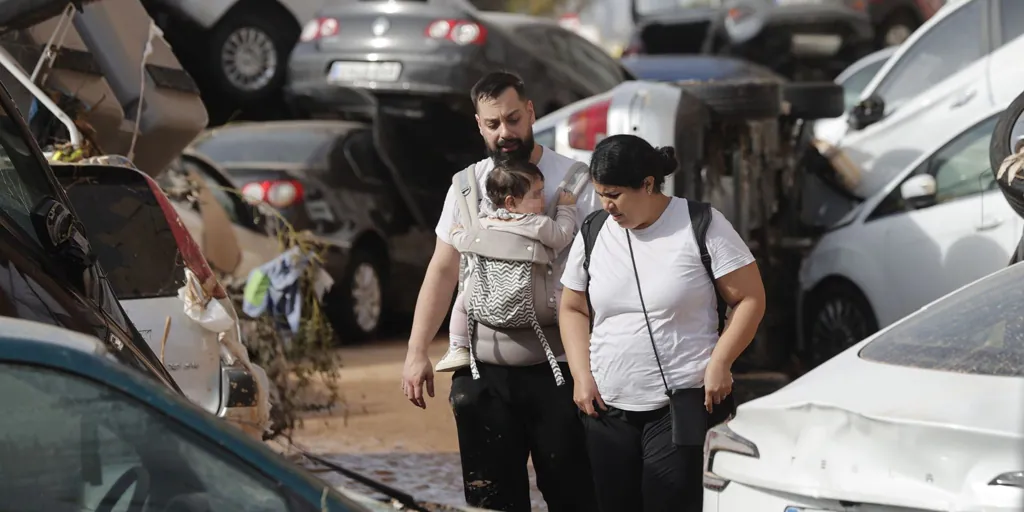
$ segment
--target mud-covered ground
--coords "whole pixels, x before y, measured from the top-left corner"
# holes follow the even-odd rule
[[[447,401],[451,380],[450,373],[435,374],[435,398],[429,399],[425,410],[412,406],[400,391],[400,376],[405,353],[405,340],[391,340],[341,349],[342,364],[341,379],[344,407],[332,413],[309,416],[293,438],[297,443],[343,466],[413,495],[416,499],[454,505],[464,505],[458,445],[454,421]],[[776,376],[757,377],[752,384],[737,376],[737,392],[740,399],[770,391],[779,385]],[[348,479],[332,473],[318,473],[324,479],[374,495],[371,491]],[[444,352],[448,340],[440,337],[431,347],[431,360],[435,363]],[[546,510],[540,494],[533,485],[534,510]]]

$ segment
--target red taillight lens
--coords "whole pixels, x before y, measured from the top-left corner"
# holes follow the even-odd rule
[[[593,104],[580,111],[573,114],[569,117],[568,124],[569,129],[568,136],[569,145],[572,149],[593,151],[597,143],[607,135],[607,120],[610,107],[611,99],[607,99]]]
[[[310,42],[322,38],[334,36],[339,32],[339,25],[338,20],[331,18],[326,18],[322,17],[311,20],[304,25],[300,35],[300,42]]]
[[[456,19],[441,19],[433,22],[426,28],[425,35],[430,38],[435,39],[448,39],[460,45],[467,45],[471,44],[482,45],[486,40],[486,30],[483,26],[471,21]]]
[[[185,265],[205,286],[211,279],[216,283],[214,287],[208,290],[214,298],[221,299],[226,298],[227,294],[215,276],[200,248],[186,228],[165,194],[154,179],[148,176],[144,176],[159,204],[169,226]]]
[[[304,191],[301,183],[296,180],[269,180],[260,182],[252,182],[245,185],[241,191],[242,197],[252,204],[265,202],[276,208],[284,208],[302,201]]]

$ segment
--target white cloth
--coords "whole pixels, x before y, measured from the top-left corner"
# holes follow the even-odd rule
[[[667,208],[658,220],[645,229],[629,231],[644,300],[667,381],[671,389],[703,386],[703,375],[712,351],[718,339],[716,301],[713,285],[702,264],[692,229],[685,198],[672,198]],[[623,410],[648,411],[666,406],[668,401],[648,333],[638,293],[625,230],[609,217],[596,238],[590,261],[590,297],[594,311],[594,326],[590,344],[591,368],[604,403]],[[712,219],[706,239],[715,277],[719,278],[754,261],[750,250],[726,218],[712,207]],[[564,287],[579,291],[587,290],[587,272],[583,270],[584,252],[581,234],[571,247],[561,281]]]

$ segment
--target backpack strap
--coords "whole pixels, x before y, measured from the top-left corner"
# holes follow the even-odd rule
[[[461,221],[466,228],[475,228],[479,226],[479,186],[475,171],[475,165],[471,165],[460,171],[453,176],[452,181],[456,191],[459,192],[457,198]]]
[[[563,189],[573,194],[578,197],[585,186],[589,183],[590,175],[589,167],[584,162],[576,161],[568,170],[559,185],[559,189]],[[555,198],[548,206],[547,211],[548,216],[554,218],[557,207],[557,194]]]
[[[695,238],[700,254],[701,261],[712,284],[716,295],[718,322],[718,332],[720,336],[723,331],[725,325],[727,305],[717,288],[712,266],[712,261],[706,243],[706,236],[712,220],[711,208],[709,203],[695,201],[687,199],[687,204]]]
[[[585,291],[587,300],[590,319],[590,330],[592,333],[594,312],[590,302],[589,289],[589,271],[590,257],[597,238],[601,230],[609,215],[607,211],[603,209],[599,209],[592,212],[585,218],[581,225],[581,230],[584,247],[584,260],[583,267],[587,275],[588,285]]]

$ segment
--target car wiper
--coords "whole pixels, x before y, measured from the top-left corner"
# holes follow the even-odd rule
[[[425,508],[415,499],[411,495],[341,466],[318,456],[314,455],[303,449],[297,449],[301,455],[314,462],[341,474],[398,502],[407,510],[411,510],[419,512],[431,512]]]

